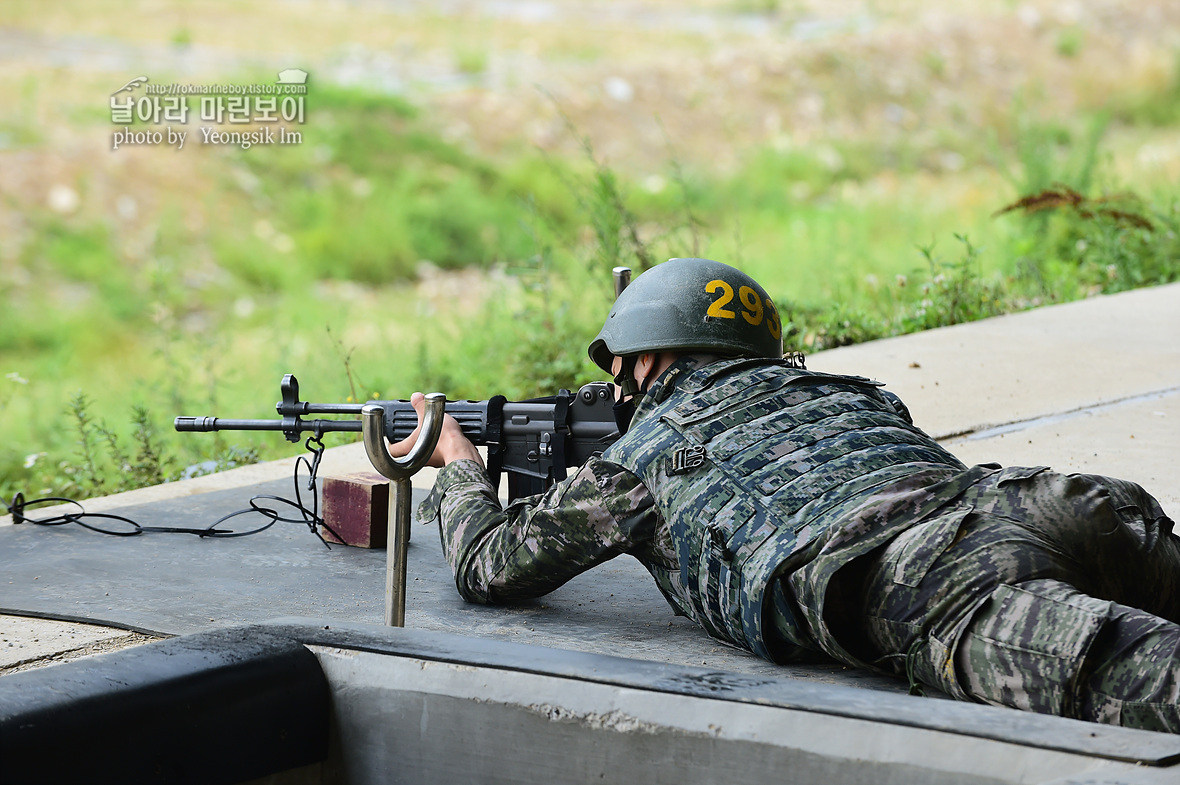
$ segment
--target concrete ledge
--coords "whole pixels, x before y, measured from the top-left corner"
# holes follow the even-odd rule
[[[382,657],[452,665],[458,674],[476,668],[496,672],[485,676],[482,690],[494,692],[513,673],[596,684],[618,690],[638,690],[721,702],[805,712],[816,722],[822,716],[956,735],[961,746],[983,739],[1009,745],[1151,766],[1174,767],[1172,775],[1180,777],[1180,736],[1128,729],[942,699],[924,698],[760,674],[751,675],[421,630],[292,618],[261,624],[258,628],[300,640],[317,652],[322,664],[335,657],[345,661],[357,660],[360,652],[379,655],[377,659],[363,659],[375,668]],[[384,682],[390,689],[418,691],[425,674],[404,679],[366,681],[365,692]],[[675,722],[699,722],[701,717],[709,717],[716,706],[699,706]],[[469,695],[474,702],[491,698],[478,690]],[[386,699],[374,695],[362,700],[380,703]],[[531,706],[540,700],[526,688]],[[413,667],[424,674],[429,668],[420,664]]]
[[[544,785],[591,782],[708,785],[721,782],[898,783],[913,785],[1043,783],[1055,780],[1133,785],[1173,783],[1177,772],[938,731],[802,710],[735,702],[548,676],[313,646],[333,688],[340,744],[329,765],[347,772],[347,782],[359,785],[399,781],[429,784],[480,782]]]
[[[291,619],[183,637],[37,671],[0,677],[5,700],[0,715],[0,781],[7,782],[233,782],[265,776],[270,783],[504,782],[544,785],[591,782],[712,783],[720,781],[781,781],[844,783],[1111,783],[1162,785],[1180,778],[1180,736],[1130,730],[965,703],[877,693],[849,687],[672,665],[431,632],[309,619]]]
[[[326,758],[329,709],[327,683],[313,656],[293,640],[257,629],[195,634],[47,668],[0,676],[0,781],[8,785],[84,782],[91,783],[235,783],[316,763]]]

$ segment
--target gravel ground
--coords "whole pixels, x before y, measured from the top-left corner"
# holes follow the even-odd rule
[[[85,624],[19,616],[0,615],[0,675],[44,666],[125,648],[156,640],[156,637],[121,629]]]

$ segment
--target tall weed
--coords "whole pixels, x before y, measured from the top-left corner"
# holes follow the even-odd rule
[[[956,260],[947,260],[937,255],[933,243],[917,248],[925,261],[928,279],[918,287],[918,300],[902,310],[898,316],[896,333],[906,333],[963,323],[1001,314],[1011,310],[1007,290],[1001,279],[983,277],[979,263],[979,250],[966,236],[957,234],[955,238],[962,246],[962,256]]]

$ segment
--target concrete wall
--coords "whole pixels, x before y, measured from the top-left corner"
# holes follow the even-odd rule
[[[332,688],[336,739],[328,768],[332,780],[358,785],[397,783],[512,783],[545,785],[600,782],[688,785],[692,783],[769,782],[864,784],[1108,782],[1135,783],[1175,783],[1180,776],[1175,770],[1147,768],[1075,754],[870,720],[637,689],[545,675],[312,645]]]

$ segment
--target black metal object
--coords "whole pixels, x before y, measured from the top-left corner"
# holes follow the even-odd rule
[[[6,785],[65,783],[236,783],[324,761],[328,753],[329,685],[314,655],[291,637],[262,630],[238,628],[190,635],[51,667],[5,675],[0,683],[0,781]]]
[[[582,386],[576,394],[563,390],[558,395],[510,403],[501,396],[481,401],[447,401],[445,411],[459,422],[464,434],[476,445],[488,447],[489,476],[497,483],[500,468],[509,474],[509,499],[538,492],[566,476],[566,468],[579,465],[614,442],[619,436],[612,411],[613,396],[607,383],[595,382]],[[417,414],[407,400],[373,401],[362,404],[300,402],[297,377],[286,373],[280,385],[282,400],[275,405],[281,419],[265,420],[181,416],[174,419],[177,432],[207,432],[228,430],[281,431],[289,441],[298,442],[301,433],[361,432],[360,419],[305,419],[306,415],[325,414],[359,416],[365,405],[380,405],[385,412],[385,438],[394,443],[408,437],[418,425]]]

